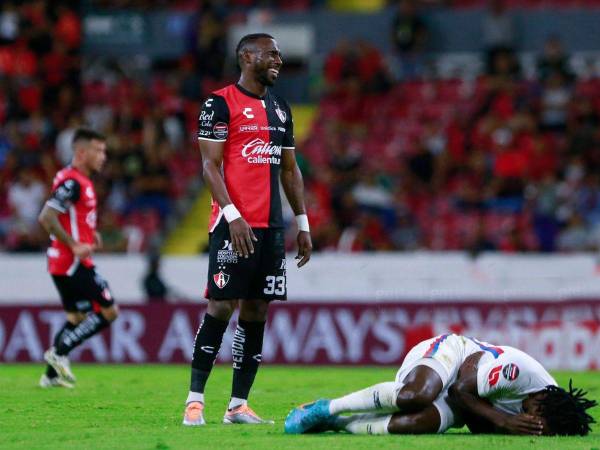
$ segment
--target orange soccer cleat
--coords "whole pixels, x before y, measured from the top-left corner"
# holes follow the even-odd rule
[[[196,401],[192,401],[186,405],[185,413],[184,414],[183,425],[190,426],[198,426],[206,424],[203,413],[204,409],[204,404],[200,402]]]
[[[226,412],[223,419],[223,424],[274,424],[274,421],[270,420],[264,420],[259,417],[246,403]]]

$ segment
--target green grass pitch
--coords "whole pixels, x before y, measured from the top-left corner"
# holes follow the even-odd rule
[[[219,448],[232,449],[379,449],[390,448],[459,450],[482,449],[541,449],[545,450],[586,449],[600,449],[600,425],[596,425],[592,434],[584,438],[489,436],[474,436],[460,430],[444,435],[414,436],[357,436],[330,433],[323,435],[284,435],[282,419],[293,406],[323,396],[332,397],[393,378],[395,368],[357,368],[264,366],[259,373],[251,398],[251,405],[260,415],[276,420],[275,426],[229,426],[220,424],[230,393],[231,369],[226,366],[216,366],[207,387],[206,427],[188,428],[181,425],[183,403],[187,394],[189,367],[173,365],[95,365],[75,364],[74,369],[79,381],[76,389],[40,389],[37,384],[43,365],[0,365],[0,449],[215,449]],[[600,400],[600,374],[556,372],[555,376],[562,386],[572,375],[577,385],[589,390],[590,397]],[[600,422],[600,407],[592,413]]]

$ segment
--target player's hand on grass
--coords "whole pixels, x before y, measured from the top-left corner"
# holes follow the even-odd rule
[[[507,416],[499,425],[502,431],[508,432],[509,434],[541,435],[543,430],[543,424],[540,418],[529,414],[519,414],[517,415]]]
[[[232,249],[246,258],[254,252],[253,242],[257,242],[257,239],[248,223],[241,217],[240,217],[229,223],[229,228],[232,245]]]
[[[74,255],[78,258],[83,259],[90,257],[94,249],[93,245],[82,243],[76,242],[71,246],[71,250],[72,250]]]
[[[298,260],[297,265],[299,268],[305,265],[310,259],[312,251],[312,242],[311,237],[309,232],[303,231],[299,231],[297,238],[298,249],[298,253],[295,259]]]

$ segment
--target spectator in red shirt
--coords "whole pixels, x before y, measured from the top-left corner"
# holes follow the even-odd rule
[[[57,13],[58,18],[55,27],[55,36],[60,41],[71,51],[75,51],[79,49],[81,42],[81,27],[80,18],[71,10],[60,4],[57,8]]]

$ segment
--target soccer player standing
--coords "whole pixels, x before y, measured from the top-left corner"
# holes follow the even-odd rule
[[[251,34],[241,38],[236,50],[241,76],[238,82],[215,92],[204,102],[199,119],[198,139],[203,161],[203,177],[213,197],[210,227],[208,283],[206,293],[208,308],[196,336],[192,363],[190,387],[183,421],[183,425],[204,425],[204,389],[222,342],[223,335],[234,311],[239,305],[239,319],[232,346],[233,362],[233,377],[231,398],[223,423],[266,423],[247,406],[247,399],[261,360],[264,329],[270,300],[286,300],[286,267],[282,213],[279,185],[280,180],[297,220],[298,267],[305,265],[311,257],[312,245],[304,203],[303,180],[295,158],[293,128],[290,108],[285,101],[268,90],[278,77],[282,62],[281,54],[274,38],[267,34]]]
[[[54,178],[51,196],[46,203],[39,216],[39,221],[50,235],[52,242],[47,252],[49,272],[59,293],[66,315],[66,321],[54,338],[53,345],[45,352],[44,357],[48,364],[46,371],[40,379],[40,386],[45,387],[57,386],[72,387],[75,379],[70,367],[68,355],[71,350],[106,327],[117,318],[118,311],[106,282],[96,271],[91,257],[94,250],[101,246],[100,235],[96,232],[97,212],[97,197],[90,176],[101,169],[106,159],[106,144],[104,136],[92,130],[81,128],[75,131],[73,139],[73,157],[71,165],[58,172]]]

